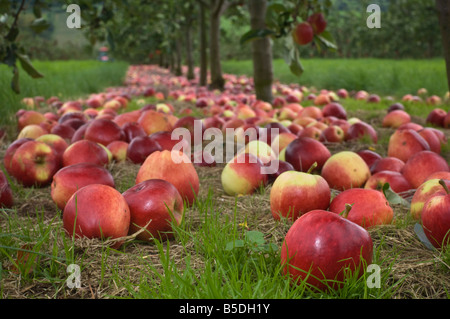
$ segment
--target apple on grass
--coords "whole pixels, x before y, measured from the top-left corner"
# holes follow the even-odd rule
[[[62,156],[63,166],[67,166],[79,163],[92,163],[103,166],[108,165],[110,162],[109,156],[105,148],[99,144],[95,142],[87,140],[80,140],[69,145],[64,152]]]
[[[9,182],[5,174],[1,169],[0,171],[0,207],[6,208],[10,208],[13,206],[14,202],[14,195]]]
[[[347,118],[347,113],[344,107],[339,103],[334,102],[328,104],[323,107],[322,112],[324,117],[334,116],[335,117],[339,119],[343,119],[346,120]]]
[[[390,171],[381,171],[372,175],[367,181],[364,188],[368,189],[372,189],[382,191],[384,184],[388,183],[393,191],[405,196],[402,197],[407,197],[406,192],[413,189],[413,188],[406,178],[400,172]]]
[[[78,190],[85,186],[92,184],[100,184],[107,185],[114,188],[116,186],[112,175],[105,167],[90,163],[79,163],[64,167],[54,174],[51,185],[51,196],[57,207],[63,210],[70,197]]]
[[[127,202],[130,209],[130,223],[129,234],[133,234],[139,232],[136,238],[145,241],[149,241],[155,238],[171,239],[173,236],[172,222],[176,225],[180,225],[183,219],[184,211],[183,199],[175,186],[165,180],[157,179],[149,179],[135,185],[127,190],[122,194]]]
[[[142,164],[150,154],[154,153],[153,152],[162,150],[161,146],[150,136],[137,136],[128,144],[127,151],[127,159],[131,161],[132,163],[137,164]]]
[[[102,240],[111,239],[111,248],[118,249],[123,243],[122,238],[128,235],[128,231],[130,226],[130,209],[125,199],[121,193],[111,186],[100,184],[90,184],[79,189],[71,196],[64,208],[63,213],[63,227],[69,237],[82,237],[102,239]]]
[[[100,118],[92,121],[86,130],[84,138],[91,141],[107,146],[110,142],[121,140],[125,140],[124,132],[121,127],[111,120],[104,118]]]
[[[427,142],[429,144],[430,150],[438,154],[441,154],[442,144],[438,136],[434,130],[430,128],[425,128],[418,131],[419,135],[421,135]]]
[[[18,133],[17,139],[26,138],[30,138],[34,139],[38,138],[38,137],[49,133],[46,129],[39,125],[35,124],[30,124],[26,126]]]
[[[147,135],[151,135],[153,133],[160,131],[172,131],[172,124],[170,123],[168,115],[154,110],[147,110],[142,112],[138,120],[138,124],[142,127]]]
[[[440,179],[430,179],[425,182],[418,187],[415,192],[411,200],[410,213],[413,219],[420,220],[425,202],[430,198],[440,192],[445,191],[440,183]],[[450,187],[450,179],[442,179],[448,185],[446,186]]]
[[[24,143],[15,151],[13,157],[12,155],[10,170],[11,168],[11,175],[21,184],[26,187],[36,186],[37,187],[42,187],[48,185],[52,180],[53,176],[60,168],[60,160],[57,155],[55,150],[50,146],[43,142],[33,140]]]
[[[265,187],[268,182],[268,177],[263,171],[264,164],[256,155],[244,152],[238,154],[226,164],[221,173],[221,181],[224,192],[229,196],[244,195],[249,195],[254,193],[254,191],[260,187]]]
[[[369,124],[362,121],[358,121],[352,124],[351,124],[347,131],[346,138],[346,140],[351,141],[366,139],[371,142],[375,144],[377,144],[378,140],[378,135],[374,127]]]
[[[333,143],[341,143],[343,142],[345,138],[345,134],[343,129],[339,126],[335,125],[330,125],[330,126],[324,129],[321,133],[320,137],[320,141],[324,142]]]
[[[324,178],[319,175],[311,174],[307,172],[287,171],[278,176],[272,186],[270,193],[270,204],[272,215],[276,221],[282,217],[294,221],[300,216],[312,210],[319,209],[325,210],[329,207],[331,196],[331,190]]]
[[[357,152],[357,153],[366,163],[369,167],[370,168],[371,168],[373,164],[377,161],[383,157],[378,153],[370,149],[365,149],[363,150]]]
[[[385,127],[393,128],[397,128],[404,124],[411,122],[411,117],[406,111],[402,110],[395,110],[390,112],[385,115],[382,121],[382,126]]]
[[[267,174],[268,176],[268,183],[273,185],[274,181],[278,178],[278,176],[287,171],[295,171],[294,167],[289,163],[285,161],[278,159],[274,159],[276,160],[272,160],[266,164],[265,165],[269,167],[277,167],[277,171]]]
[[[345,211],[344,217],[364,228],[369,229],[375,226],[390,224],[394,218],[393,210],[386,198],[383,192],[377,190],[360,188],[354,188],[352,189],[348,189],[340,193],[331,201],[329,209],[332,212],[339,214]],[[348,212],[346,209],[347,205],[352,205]]]
[[[387,156],[399,158],[401,160],[406,163],[409,158],[416,153],[421,151],[430,150],[429,146],[425,139],[417,132],[411,129],[406,129],[398,130],[398,129],[389,137]]]
[[[405,163],[401,160],[400,159],[395,157],[387,156],[375,161],[370,168],[372,174],[375,174],[382,171],[388,171],[401,172],[405,165]]]
[[[439,181],[440,185],[444,191],[440,192],[426,201],[423,208],[421,219],[425,234],[434,247],[438,248],[438,249],[447,247],[450,243],[450,195],[449,186],[442,180]]]
[[[449,171],[449,167],[446,160],[441,156],[431,151],[421,151],[411,156],[405,164],[401,172],[405,177],[409,181],[413,188],[417,188],[433,173],[441,171]]]
[[[313,210],[301,216],[296,220],[288,231],[283,242],[281,252],[281,264],[283,268],[283,274],[288,275],[293,282],[297,284],[305,283],[321,291],[326,290],[330,287],[335,289],[339,287],[346,278],[346,273],[345,269],[349,269],[359,277],[363,274],[363,269],[372,263],[373,253],[373,243],[370,235],[367,230],[337,214],[324,210]]]
[[[342,191],[353,188],[363,187],[371,175],[369,167],[366,163],[357,153],[350,151],[342,151],[332,155],[324,164],[321,173],[322,177],[326,180],[331,188]]]
[[[311,138],[305,137],[299,137],[291,142],[284,150],[284,156],[285,160],[293,166],[297,171],[306,172],[317,162],[316,170],[319,171],[321,170],[324,164],[330,157],[331,153],[327,147],[321,142]]]
[[[12,163],[12,158],[15,152],[20,146],[29,141],[33,141],[33,139],[29,138],[20,138],[22,139],[17,139],[12,142],[6,149],[3,160],[3,162],[5,169],[8,174],[12,175],[11,165]]]
[[[444,120],[447,115],[447,111],[441,108],[436,108],[432,110],[431,110],[428,115],[426,119],[426,123],[429,124],[439,127],[443,127],[444,123]]]
[[[174,185],[179,192],[183,199],[188,205],[192,205],[199,191],[199,178],[196,169],[188,156],[181,151],[171,150],[173,151],[164,150],[160,151],[156,151],[149,155],[140,167],[136,177],[135,184],[138,184],[148,179],[162,179],[167,181]]]

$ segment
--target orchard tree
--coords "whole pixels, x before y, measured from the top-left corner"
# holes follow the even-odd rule
[[[446,63],[447,76],[449,91],[450,89],[450,4],[448,0],[436,0],[436,5],[438,10],[438,14],[440,23],[441,32],[443,44],[444,52]]]
[[[291,1],[271,0],[256,1],[249,0],[249,8],[251,19],[251,29],[243,35],[240,41],[242,45],[252,41],[255,91],[257,99],[272,102],[272,85],[273,79],[272,60],[272,48],[270,38],[284,40],[285,59],[292,73],[300,77],[303,72],[303,67],[300,61],[299,47],[313,44],[320,50],[327,48],[331,50],[337,50],[330,33],[326,29],[327,23],[324,16],[331,4],[331,0],[303,0]]]

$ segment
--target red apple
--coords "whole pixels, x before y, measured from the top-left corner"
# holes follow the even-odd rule
[[[408,113],[403,110],[395,110],[390,112],[385,115],[382,121],[382,126],[385,127],[393,128],[397,128],[404,124],[411,122],[411,117]]]
[[[12,158],[16,150],[23,144],[29,141],[30,141],[34,140],[30,138],[20,138],[22,139],[17,139],[10,144],[7,148],[3,159],[4,166],[7,172],[7,173],[11,175],[11,164]]]
[[[54,174],[51,186],[51,196],[56,205],[62,210],[63,210],[70,197],[78,190],[85,186],[92,184],[100,184],[107,185],[114,188],[116,186],[112,175],[105,167],[90,163],[80,163],[64,167]]]
[[[345,269],[350,269],[354,274],[357,270],[358,277],[362,275],[363,269],[372,263],[373,253],[373,243],[368,231],[356,224],[336,214],[323,210],[315,210],[305,214],[295,221],[287,233],[282,245],[281,254],[281,264],[284,265],[283,273],[288,274],[295,283],[300,284],[304,281],[320,290],[324,290],[330,286],[337,289],[345,278]]]
[[[366,138],[373,143],[376,144],[378,140],[378,136],[376,130],[371,125],[366,123],[362,121],[358,121],[358,122],[351,124],[347,131],[346,138],[346,140],[360,140]]]
[[[395,103],[389,106],[388,110],[387,111],[388,113],[396,110],[403,110],[404,112],[405,108],[404,105],[402,103],[396,102],[398,103]]]
[[[429,179],[419,186],[416,190],[411,200],[410,213],[413,219],[420,220],[425,202],[430,198],[435,195],[444,190],[440,183],[440,179]],[[445,182],[449,188],[450,186],[450,179],[444,179],[444,183]]]
[[[285,161],[278,159],[274,159],[276,160],[272,160],[266,164],[265,165],[269,167],[271,166],[273,167],[277,167],[276,171],[272,173],[267,174],[268,176],[268,182],[269,184],[273,184],[275,180],[276,180],[278,176],[287,171],[295,171],[294,167],[289,163]]]
[[[48,185],[51,181],[53,176],[58,170],[60,167],[60,162],[55,150],[50,146],[45,143],[32,140],[24,143],[18,148],[16,150],[11,160],[11,175],[20,183],[24,186],[27,187],[35,186],[40,187]]]
[[[413,188],[406,178],[399,172],[391,171],[381,171],[372,175],[367,181],[364,188],[369,189],[382,190],[385,183],[389,183],[392,190],[397,193],[405,193]]]
[[[347,118],[347,113],[344,107],[340,104],[336,102],[334,102],[328,104],[324,106],[322,111],[324,117],[333,116],[339,119],[343,119],[346,120]]]
[[[318,141],[320,141],[321,140],[322,130],[315,126],[308,126],[299,132],[298,137],[301,138],[305,137],[314,139]]]
[[[394,217],[393,210],[383,193],[377,190],[358,188],[346,190],[340,193],[331,201],[329,209],[332,212],[339,214],[346,210],[346,205],[352,205],[350,210],[347,214],[346,218],[366,229],[369,229],[378,225],[386,225],[391,223]]]
[[[127,159],[128,159],[135,164],[142,164],[146,159],[149,155],[156,151],[160,151],[162,149],[160,145],[154,139],[149,136],[137,136],[128,144],[127,151]]]
[[[128,205],[121,193],[114,188],[103,184],[90,184],[80,189],[73,194],[65,206],[63,212],[63,226],[69,237],[82,237],[104,239],[110,238],[113,242],[111,247],[118,249],[124,242],[120,238],[127,236],[130,224],[130,210]]]
[[[450,180],[450,172],[448,171],[438,171],[429,175],[426,179],[426,181],[430,180],[431,179],[445,179]]]
[[[65,139],[60,136],[53,134],[46,134],[37,138],[36,141],[43,142],[50,146],[55,150],[56,154],[56,155],[59,159],[60,163],[60,166],[62,166],[62,155],[69,145],[66,141]]]
[[[444,119],[443,123],[443,127],[448,129],[449,127],[450,129],[450,111],[449,111]]]
[[[423,208],[421,219],[425,234],[434,247],[439,248],[447,247],[450,243],[450,193],[447,185],[441,180],[441,184],[445,192],[441,192],[427,200]]]
[[[138,120],[138,124],[143,128],[147,135],[151,135],[153,133],[160,131],[172,131],[172,124],[170,123],[168,115],[164,113],[153,110],[147,110],[142,112],[142,113]]]
[[[277,177],[271,188],[270,195],[270,204],[273,217],[278,220],[282,217],[295,221],[300,216],[312,210],[319,209],[325,210],[329,207],[331,196],[331,191],[326,181],[320,175],[316,175],[303,172],[299,172],[291,170],[283,173]]]
[[[402,170],[402,173],[414,188],[418,188],[427,178],[430,174],[441,171],[449,171],[449,167],[446,160],[441,156],[433,152],[429,151],[422,151],[415,154],[409,158]]]
[[[109,151],[110,151],[114,161],[117,163],[120,163],[126,161],[127,157],[127,152],[129,144],[130,143],[128,143],[124,141],[114,141],[112,142],[106,146]]]
[[[251,195],[257,188],[266,186],[268,181],[268,177],[263,171],[263,164],[259,158],[253,154],[244,152],[237,155],[226,164],[221,174],[221,182],[225,193],[230,196],[243,195]]]
[[[102,144],[102,145],[106,146],[114,141],[124,140],[124,134],[122,130],[116,123],[109,119],[102,118],[93,120],[87,128],[85,132],[84,138],[91,141]]]
[[[28,125],[33,124],[39,125],[40,124],[46,120],[45,116],[41,113],[37,111],[31,110],[24,110],[23,112],[19,113],[19,116],[17,120],[18,129],[19,133],[24,127]]]
[[[382,158],[382,156],[374,151],[369,149],[365,149],[365,150],[358,151],[357,153],[366,163],[369,167],[370,169],[374,163]]]
[[[352,188],[364,187],[364,185],[371,175],[370,170],[366,163],[357,153],[350,151],[342,151],[332,155],[324,164],[322,170],[321,175],[328,183],[331,188],[342,191]]]
[[[441,142],[438,136],[435,132],[435,131],[430,128],[425,128],[418,131],[418,132],[427,142],[430,148],[430,151],[432,151],[438,154],[442,153],[441,152],[441,148],[442,148]]]
[[[426,123],[431,124],[438,127],[443,127],[444,123],[444,120],[447,115],[447,111],[446,111],[441,108],[435,108],[429,113],[426,119]]]
[[[374,163],[370,168],[371,174],[375,174],[382,171],[388,171],[401,172],[405,164],[403,161],[395,157],[388,157],[390,156],[382,158]]]
[[[327,24],[327,22],[324,17],[324,16],[321,12],[317,12],[308,17],[307,21],[310,23],[314,31],[315,32],[313,33],[318,35],[324,32],[326,28]]]
[[[297,25],[292,32],[292,35],[295,42],[300,45],[305,45],[313,41],[314,36],[314,32],[313,28],[310,23],[306,22],[302,22]]]
[[[67,166],[79,163],[93,163],[102,166],[109,165],[109,159],[107,151],[99,144],[88,140],[81,140],[76,142],[69,145],[64,152],[62,157],[63,159],[63,166]]]
[[[302,137],[296,139],[289,144],[285,149],[285,160],[292,165],[297,171],[306,172],[312,167],[314,163],[318,163],[316,168],[319,172],[321,170],[325,162],[330,158],[331,154],[327,147],[320,142],[314,139],[306,137]]]
[[[6,208],[10,208],[13,206],[14,202],[14,195],[8,180],[5,174],[1,169],[0,171],[0,207]]]
[[[345,135],[344,130],[340,127],[336,125],[331,125],[322,131],[320,138],[320,141],[324,142],[333,143],[341,143],[345,140]]]
[[[140,231],[144,228],[145,230],[139,233],[136,238],[145,241],[149,241],[155,238],[160,238],[169,239],[173,237],[172,222],[176,225],[180,225],[184,215],[183,199],[175,186],[165,180],[157,179],[149,179],[135,185],[124,192],[123,195],[130,209],[130,224],[129,233],[133,234]]]
[[[388,145],[388,150],[387,155],[390,157],[396,157],[405,162],[414,154],[426,150],[430,150],[429,146],[425,139],[419,135],[420,134],[413,130],[409,129],[402,130],[396,130],[390,137]]]
[[[189,157],[185,154],[181,152],[173,150],[164,150],[162,151],[156,151],[149,155],[140,168],[137,175],[135,184],[137,184],[148,179],[162,179],[171,183],[176,187],[183,199],[190,205],[192,205],[199,191],[199,178],[196,170]]]

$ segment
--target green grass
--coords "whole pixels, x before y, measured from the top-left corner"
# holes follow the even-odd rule
[[[319,89],[325,89],[336,90],[342,88],[349,90],[365,90],[371,93],[387,96],[401,97],[406,94],[415,94],[419,88],[426,88],[430,94],[442,96],[448,91],[445,69],[445,63],[443,59],[427,60],[349,59],[313,59],[301,59],[305,70],[300,79],[292,74],[284,60],[277,60],[273,61],[274,78],[283,83],[299,83],[309,87],[313,86]],[[224,73],[252,76],[253,71],[251,61],[224,61],[222,65]]]
[[[20,83],[21,93],[17,94],[13,92],[10,85],[12,77],[12,69],[4,65],[0,65],[0,95],[2,98],[0,102],[0,123],[5,124],[11,121],[11,116],[20,108],[24,107],[21,102],[23,98],[28,97],[42,96],[46,98],[53,96],[58,96],[61,100],[74,99],[93,93],[101,92],[105,88],[111,86],[118,86],[122,84],[128,67],[128,63],[122,62],[104,63],[92,60],[93,61],[54,61],[50,62],[34,61],[33,64],[37,70],[43,74],[45,78],[33,79],[29,76],[19,67],[20,73]]]

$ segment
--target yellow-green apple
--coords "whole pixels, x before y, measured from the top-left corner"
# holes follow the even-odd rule
[[[425,202],[431,197],[444,190],[440,183],[440,179],[430,179],[426,181],[417,188],[411,200],[410,213],[413,219],[420,220]],[[450,179],[444,179],[444,181],[450,188]]]
[[[346,140],[350,141],[353,140],[357,140],[366,139],[366,138],[370,141],[375,144],[378,142],[378,135],[376,131],[373,126],[365,122],[361,121],[358,121],[350,125],[346,133]]]
[[[395,111],[388,112],[384,117],[382,121],[382,126],[384,127],[393,128],[397,128],[404,124],[411,122],[411,118],[410,114],[403,110],[393,110]]]
[[[381,171],[372,175],[367,181],[364,188],[369,189],[373,189],[381,191],[383,188],[384,184],[388,183],[393,191],[405,196],[402,197],[407,197],[406,192],[413,189],[413,188],[406,178],[399,172],[391,171]]]
[[[312,167],[314,163],[317,163],[316,170],[319,171],[321,170],[324,164],[330,157],[331,153],[327,147],[321,142],[311,138],[305,137],[299,137],[293,141],[284,149],[285,151],[284,155],[286,161],[292,165],[296,171],[306,172]]]
[[[90,163],[77,163],[79,164],[70,165],[62,168],[54,174],[51,185],[51,196],[57,207],[63,210],[70,197],[78,190],[85,186],[92,184],[100,184],[107,185],[114,188],[115,184],[112,174],[105,167]]]
[[[370,169],[374,163],[382,158],[382,156],[378,153],[373,150],[369,149],[364,149],[357,152],[357,153],[366,163],[369,167]]]
[[[435,132],[435,131],[430,128],[424,128],[418,131],[418,132],[427,142],[430,148],[430,151],[432,151],[438,154],[442,153],[441,152],[442,147],[441,142],[438,136]]]
[[[401,160],[399,158],[387,156],[382,158],[378,160],[371,166],[370,167],[371,174],[373,174],[377,173],[381,171],[388,171],[401,172],[404,167],[405,163]]]
[[[127,159],[131,161],[132,163],[137,164],[142,164],[146,159],[149,155],[156,151],[160,151],[162,149],[158,142],[149,136],[137,136],[128,144],[127,151]]]
[[[268,181],[268,177],[263,171],[264,165],[258,157],[249,153],[242,153],[238,154],[226,164],[221,173],[221,182],[223,189],[226,194],[231,196],[242,195],[252,195],[257,188],[266,186]]]
[[[367,230],[337,214],[324,210],[313,210],[303,215],[295,221],[288,231],[284,239],[281,250],[281,264],[283,268],[283,274],[288,275],[295,284],[306,284],[322,291],[326,291],[329,287],[337,289],[348,276],[347,270],[351,270],[353,275],[361,276],[366,266],[372,263],[373,253],[373,243],[370,235]]]
[[[41,187],[48,185],[51,181],[53,176],[58,170],[60,167],[60,162],[56,154],[56,151],[50,146],[43,142],[33,140],[23,143],[19,148],[18,147],[12,156],[10,170],[11,168],[11,175],[21,184],[26,187],[34,186]]]
[[[318,12],[311,15],[307,18],[307,20],[311,25],[314,31],[314,34],[318,34],[317,35],[321,34],[325,31],[327,24],[327,22],[324,17],[323,13],[319,12]]]
[[[341,119],[347,119],[347,113],[345,109],[340,103],[335,102],[327,104],[323,107],[322,112],[324,117],[334,116],[335,117]]]
[[[17,137],[17,139],[26,138],[36,139],[38,137],[42,135],[50,133],[46,130],[46,129],[41,126],[37,124],[29,124],[24,127],[19,133]]]
[[[111,186],[100,184],[90,184],[76,191],[70,198],[64,208],[63,213],[63,228],[70,237],[80,238],[84,237],[102,239],[112,239],[111,247],[117,249],[123,244],[122,238],[128,235],[130,223],[130,210],[128,205],[122,194],[117,190]]]
[[[8,179],[7,178],[5,174],[1,169],[0,171],[0,207],[9,208],[13,207],[14,201],[14,195]]]
[[[329,206],[331,197],[331,190],[324,178],[319,175],[313,174],[307,172],[287,171],[278,176],[272,186],[270,193],[270,204],[272,216],[278,221],[281,217],[294,221],[300,216],[312,210],[319,209],[327,210]]]
[[[160,239],[169,239],[173,237],[173,231],[172,224],[180,225],[183,219],[184,211],[183,199],[173,184],[161,179],[149,179],[135,185],[127,190],[122,194],[127,202],[130,209],[130,223],[129,234],[133,234],[140,231],[136,238],[145,241],[150,241],[154,238]]]
[[[17,120],[18,129],[19,133],[25,126],[32,124],[34,124],[38,125],[46,120],[45,116],[41,113],[37,111],[33,110],[25,110],[24,112],[20,113],[18,114],[20,114]]]
[[[128,142],[122,141],[118,140],[120,141],[114,141],[110,143],[106,146],[109,151],[110,151],[114,161],[118,163],[120,163],[126,161],[127,157],[127,151],[129,144]]]
[[[333,143],[342,143],[345,139],[345,135],[344,131],[340,126],[334,125],[330,125],[330,126],[326,128],[321,132],[320,139],[318,139],[322,142]]]
[[[107,151],[99,144],[95,142],[87,140],[80,140],[69,145],[64,152],[62,157],[63,161],[63,166],[67,166],[79,163],[93,163],[99,165],[104,166],[109,164],[109,157]]]
[[[325,163],[322,168],[321,175],[328,183],[331,188],[342,191],[347,189],[363,187],[371,175],[369,167],[363,159],[356,153],[352,151],[342,151],[332,155]]]
[[[388,144],[387,156],[399,158],[401,160],[406,163],[406,161],[414,154],[426,150],[430,150],[429,146],[425,139],[418,133],[411,129],[404,129],[400,130],[397,130],[390,136]]]
[[[278,154],[270,145],[265,142],[258,140],[253,140],[255,141],[251,141],[239,152],[242,153],[246,153],[251,154],[257,157],[263,163],[261,164],[266,164],[272,160],[276,159]]]
[[[448,112],[441,108],[436,108],[432,110],[431,110],[428,115],[426,119],[426,123],[429,124],[439,127],[443,127],[444,120]]]
[[[447,247],[450,243],[450,194],[448,186],[442,180],[440,181],[442,188],[446,191],[440,192],[426,201],[423,208],[421,219],[425,235],[429,240],[433,246],[439,249]]]
[[[329,209],[332,212],[339,214],[346,210],[346,205],[352,205],[350,210],[344,213],[344,217],[366,229],[372,228],[373,226],[390,224],[393,220],[394,215],[393,210],[386,198],[383,192],[377,190],[360,188],[355,188],[351,189],[348,189],[340,193],[331,201]]]
[[[163,113],[153,110],[147,110],[143,111],[138,120],[138,124],[143,128],[147,135],[151,135],[153,133],[160,131],[172,131],[172,125],[169,120],[167,114]]]
[[[36,141],[43,142],[52,147],[55,151],[58,158],[59,158],[60,164],[62,167],[62,155],[69,145],[66,141],[65,139],[60,136],[53,134],[44,134],[36,139]]]
[[[430,174],[441,171],[449,171],[449,167],[446,160],[441,156],[431,151],[421,151],[411,156],[405,164],[401,172],[414,188],[419,187],[427,178]]]
[[[148,179],[162,179],[171,183],[176,187],[183,199],[185,201],[190,205],[192,205],[199,191],[200,186],[197,172],[189,157],[181,151],[171,150],[173,151],[164,150],[160,151],[156,151],[149,155],[139,169],[136,179],[135,184],[137,184]]]

